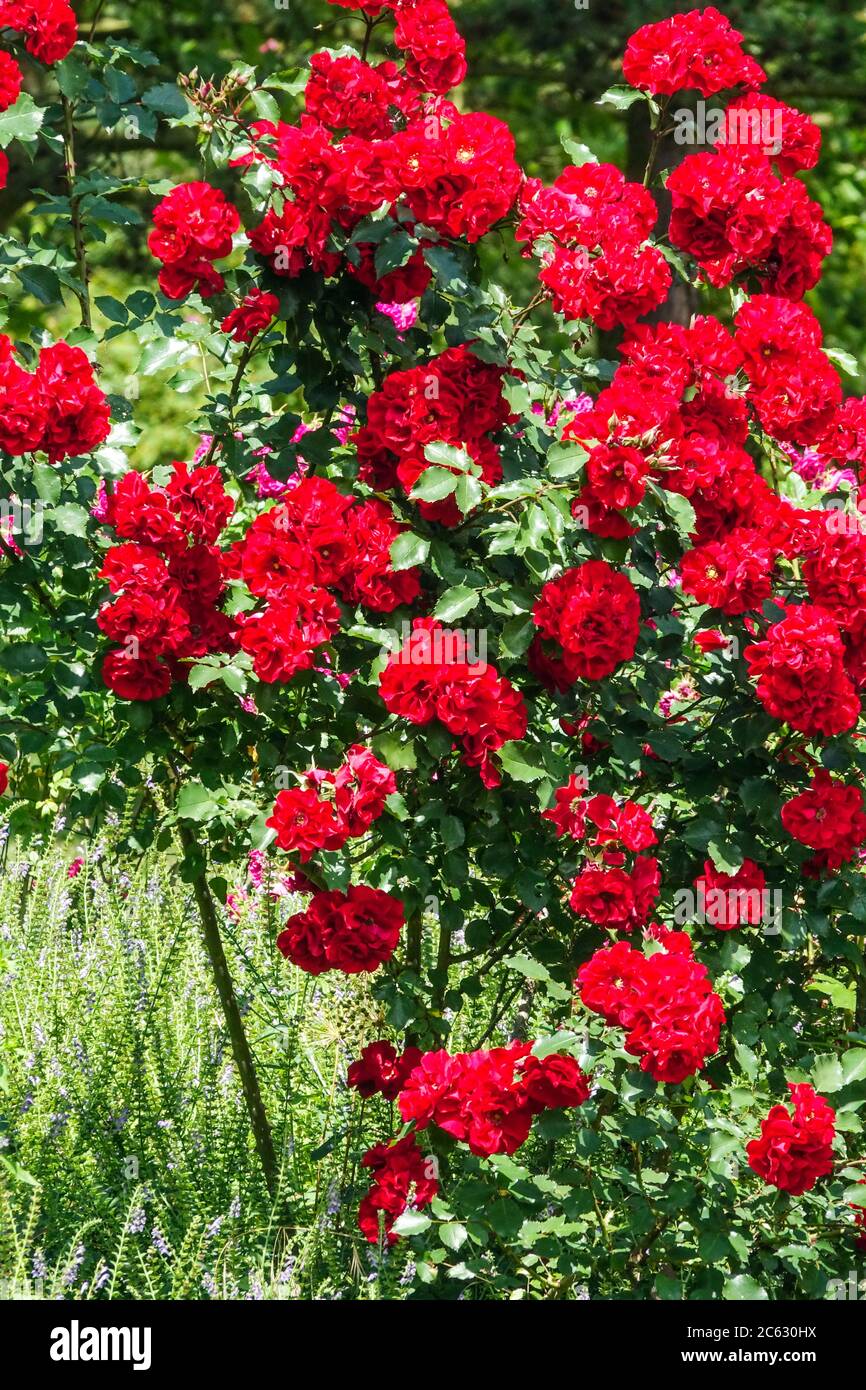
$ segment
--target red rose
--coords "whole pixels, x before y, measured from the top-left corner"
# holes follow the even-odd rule
[[[348,1070],[347,1081],[349,1086],[356,1089],[363,1098],[369,1098],[376,1094],[380,1094],[389,1101],[395,1100],[412,1071],[422,1060],[422,1053],[417,1047],[408,1047],[401,1056],[390,1042],[379,1041],[370,1044],[363,1049],[361,1059],[351,1064]]]
[[[247,294],[242,302],[221,321],[222,331],[231,335],[236,342],[248,343],[269,327],[279,312],[279,299],[273,294],[254,289]]]
[[[0,112],[5,111],[15,104],[19,96],[23,79],[21,69],[13,56],[5,51],[0,50]]]
[[[557,641],[571,658],[576,674],[585,679],[598,680],[613,673],[616,667],[634,655],[639,632],[640,606],[638,595],[628,579],[605,562],[593,560],[565,572],[560,578],[545,585],[532,613],[535,624],[545,636]]]
[[[720,1030],[725,1018],[722,1001],[713,990],[706,969],[693,959],[689,936],[659,928],[652,931],[653,940],[661,947],[648,957],[623,941],[599,952],[579,970],[576,984],[585,1005],[610,1023],[626,1030],[625,1050],[641,1059],[641,1068],[658,1081],[676,1085],[695,1074],[718,1048]]]
[[[698,89],[705,98],[739,84],[755,86],[766,80],[766,74],[756,61],[744,53],[741,46],[743,37],[717,9],[708,7],[643,26],[629,40],[623,63],[624,76],[631,85],[654,94],[671,95],[681,90]]]
[[[761,1124],[761,1138],[751,1141],[746,1148],[749,1165],[765,1182],[797,1197],[813,1188],[820,1177],[829,1176],[833,1169],[832,1145],[835,1137],[835,1111],[809,1085],[788,1083],[793,1105],[793,1112],[781,1104],[774,1106]]]
[[[757,694],[767,712],[804,733],[831,736],[846,732],[855,725],[860,713],[860,702],[844,666],[845,650],[837,624],[823,609],[806,604],[790,606],[784,619],[770,627],[764,639],[746,648],[744,654],[752,678],[757,680]]]
[[[206,298],[223,289],[223,278],[213,267],[213,262],[231,254],[233,236],[240,226],[239,214],[222,193],[205,182],[198,181],[179,185],[161,200],[153,214],[154,227],[147,241],[152,254],[164,265],[159,274],[160,287],[167,298],[180,299],[197,289]]]
[[[730,875],[717,870],[711,860],[705,861],[703,874],[695,880],[700,910],[709,924],[726,931],[745,924],[759,925],[764,919],[766,880],[764,873],[753,861],[746,859],[734,875]]]
[[[362,885],[353,885],[345,895],[337,890],[316,893],[306,911],[290,918],[277,943],[282,953],[300,968],[311,974],[319,974],[334,968],[346,974],[373,972],[394,954],[405,919],[402,903],[388,894]]]
[[[418,1148],[414,1136],[410,1134],[395,1143],[376,1145],[364,1154],[361,1162],[373,1172],[373,1184],[359,1207],[358,1224],[367,1241],[378,1244],[382,1227],[389,1245],[398,1239],[392,1232],[394,1221],[411,1205],[415,1210],[429,1205],[438,1193],[439,1185],[430,1164]]]

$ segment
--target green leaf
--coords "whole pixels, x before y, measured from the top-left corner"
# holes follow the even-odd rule
[[[812,1072],[813,1082],[816,1090],[821,1093],[827,1092],[831,1093],[842,1089],[845,1083],[842,1063],[839,1058],[832,1055],[826,1055],[817,1058]]]
[[[854,985],[846,985],[843,981],[825,974],[817,974],[806,987],[807,990],[824,995],[828,998],[834,1007],[846,1012],[853,1012],[856,1006],[856,989]]]
[[[458,1222],[449,1222],[439,1226],[439,1237],[444,1245],[454,1252],[458,1251],[469,1237],[465,1226]]]
[[[474,509],[482,500],[483,492],[482,485],[478,479],[468,474],[464,474],[460,478],[454,494],[456,503],[462,515],[466,515]]]
[[[597,157],[587,145],[563,134],[560,138],[560,143],[574,166],[580,166],[589,162],[598,163]]]
[[[411,532],[404,532],[392,543],[390,554],[390,561],[393,571],[402,571],[423,564],[429,553],[430,545],[429,541]]]
[[[432,1225],[430,1217],[421,1212],[407,1210],[396,1219],[392,1229],[397,1235],[404,1236],[420,1235]]]
[[[114,323],[126,324],[128,320],[128,314],[126,306],[118,300],[109,296],[100,296],[95,299],[96,306],[104,316]]]
[[[720,873],[732,876],[736,874],[742,866],[744,861],[744,855],[737,847],[726,842],[720,844],[712,839],[708,844],[707,849],[714,866]]]
[[[847,1085],[866,1078],[866,1048],[847,1050],[842,1059],[843,1084]]]
[[[33,643],[22,642],[10,644],[0,650],[0,666],[7,671],[17,674],[31,674],[44,668],[47,663],[47,655],[43,648]]]
[[[564,479],[572,477],[581,472],[589,456],[587,451],[582,446],[574,444],[558,444],[551,447],[547,456],[547,470],[550,476],[555,479]]]
[[[74,101],[83,94],[90,80],[90,76],[87,66],[76,57],[71,54],[53,66],[52,73],[61,91],[70,101]]]
[[[385,732],[375,736],[373,740],[373,751],[394,771],[415,770],[417,766],[417,759],[413,740],[408,740],[395,733]]]
[[[768,1293],[750,1276],[743,1273],[725,1281],[722,1292],[722,1298],[731,1301],[768,1301]]]
[[[376,249],[374,261],[376,275],[380,279],[393,270],[403,267],[411,258],[417,246],[417,242],[401,227],[384,239]]]
[[[86,537],[89,520],[89,514],[85,509],[75,504],[63,504],[54,508],[50,514],[59,531],[81,538]]]
[[[696,529],[697,521],[695,509],[687,499],[679,494],[671,492],[666,492],[664,499],[666,509],[674,521],[678,531],[685,536],[691,535]]]
[[[529,979],[540,981],[549,981],[551,977],[547,967],[541,963],[524,954],[505,958],[503,963],[507,967],[516,971]]]
[[[186,784],[181,790],[177,802],[177,814],[179,818],[199,823],[211,820],[217,813],[218,808],[211,792],[199,783]]]
[[[532,1047],[532,1056],[542,1059],[554,1055],[559,1055],[565,1053],[573,1053],[575,1049],[582,1046],[582,1040],[576,1033],[570,1030],[563,1030],[547,1038],[537,1040]]]
[[[434,616],[446,623],[451,623],[466,615],[478,605],[481,596],[480,592],[463,585],[456,585],[444,593],[438,602],[434,610]]]
[[[14,105],[0,114],[0,148],[5,149],[15,138],[26,143],[34,141],[43,123],[44,113],[27,93],[22,93]]]
[[[139,371],[146,376],[154,375],[168,366],[174,366],[188,353],[189,349],[187,345],[174,338],[159,338],[147,344],[142,352],[139,364]]]
[[[834,362],[848,375],[854,378],[859,378],[859,364],[852,354],[837,348],[823,348],[824,352],[829,359]]]
[[[446,469],[435,467],[429,467],[419,478],[415,484],[410,495],[413,500],[421,500],[432,503],[443,500],[454,493],[459,480],[458,476]]]
[[[472,468],[474,461],[468,451],[464,448],[448,444],[441,441],[433,441],[425,446],[424,451],[425,458],[431,463],[446,469],[455,469],[461,472],[467,472]]]
[[[528,783],[540,780],[547,774],[540,760],[540,756],[536,751],[517,741],[511,741],[502,746],[499,752],[502,767],[515,781]]]
[[[611,106],[618,110],[625,110],[634,104],[645,99],[644,93],[630,86],[623,84],[617,84],[607,89],[595,104]]]
[[[441,246],[434,245],[424,248],[424,259],[433,271],[437,282],[443,290],[450,291],[458,295],[463,294],[469,287],[469,281],[460,261],[454,253]]]
[[[187,114],[189,107],[187,100],[175,83],[164,83],[155,85],[142,95],[142,104],[149,109],[170,118],[183,118]]]
[[[47,505],[52,506],[58,502],[62,488],[62,481],[57,468],[46,464],[36,463],[33,470],[33,478],[37,497]]]
[[[60,281],[57,273],[48,266],[35,265],[19,265],[15,267],[15,272],[26,292],[30,293],[44,305],[57,304],[61,298]]]

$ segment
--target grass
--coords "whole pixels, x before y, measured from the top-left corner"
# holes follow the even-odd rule
[[[370,1114],[360,1137],[361,1104],[343,1083],[348,1062],[383,1026],[364,979],[313,979],[288,968],[275,951],[275,936],[288,905],[251,885],[239,865],[237,917],[225,914],[225,944],[282,1164],[280,1192],[272,1203],[261,1181],[244,1104],[205,957],[191,889],[179,881],[173,860],[157,856],[124,865],[108,840],[83,849],[51,839],[26,846],[5,845],[0,894],[0,1277],[17,1297],[150,1299],[383,1297],[404,1274],[405,1258],[367,1245],[355,1229],[356,1207],[367,1183],[357,1161],[370,1139]],[[71,860],[84,859],[77,877],[67,876]]]

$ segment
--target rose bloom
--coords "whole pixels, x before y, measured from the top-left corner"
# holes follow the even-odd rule
[[[240,305],[232,311],[222,320],[221,327],[224,332],[231,335],[236,342],[249,343],[261,332],[268,328],[279,311],[279,300],[274,294],[253,289],[246,296]]]
[[[789,1084],[794,1111],[782,1105],[775,1105],[761,1124],[761,1136],[747,1145],[748,1165],[767,1183],[796,1197],[812,1189],[819,1178],[829,1175],[833,1168],[832,1146],[835,1135],[835,1111],[808,1084]]]

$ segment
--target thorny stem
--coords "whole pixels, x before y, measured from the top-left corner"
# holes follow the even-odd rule
[[[236,373],[229,391],[228,421],[231,427],[235,407],[245,372],[256,345],[256,339],[246,345],[238,363]],[[220,442],[220,437],[215,430],[207,453],[203,459],[202,466],[208,466],[212,461]]]
[[[665,135],[669,133],[664,126],[665,118],[671,97],[667,97],[661,104],[657,122],[652,134],[652,139],[645,173],[643,183],[645,188],[649,188],[653,174],[660,144]]]
[[[92,315],[89,288],[89,273],[81,212],[81,200],[75,190],[76,180],[76,169],[74,139],[74,105],[65,95],[61,94],[64,123],[63,142],[66,180],[69,194],[70,214],[73,231],[75,260],[81,287],[76,293],[81,309],[82,323],[88,330],[92,330]]]
[[[202,869],[193,879],[192,884],[201,919],[203,937],[231,1043],[233,1056],[238,1070],[259,1158],[268,1190],[272,1197],[276,1194],[278,1183],[278,1167],[272,1134],[262,1098],[253,1057],[247,1037],[225,954],[214,902],[207,883],[205,873]],[[179,823],[178,832],[185,855],[190,857],[197,848],[195,838],[188,827]]]
[[[406,967],[420,974],[421,966],[422,940],[422,915],[420,912],[412,915],[407,922],[406,933],[406,948],[405,961]]]

